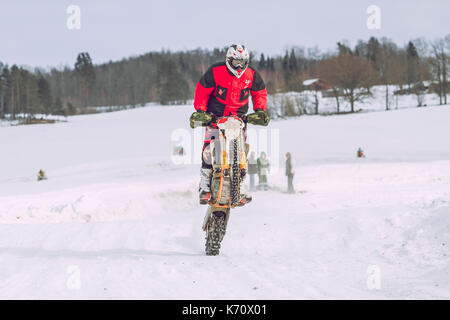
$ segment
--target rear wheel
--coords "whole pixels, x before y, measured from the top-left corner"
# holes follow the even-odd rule
[[[206,255],[218,255],[220,251],[221,243],[224,237],[226,230],[226,214],[220,211],[216,211],[211,214],[209,218],[206,240],[206,247],[205,249]]]

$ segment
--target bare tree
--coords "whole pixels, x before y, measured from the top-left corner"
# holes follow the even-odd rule
[[[436,92],[439,95],[440,105],[447,103],[446,95],[447,83],[447,62],[448,58],[445,51],[445,44],[444,39],[437,39],[431,43],[433,56],[430,58],[432,67],[432,72],[434,77],[437,81]]]
[[[442,69],[443,95],[444,99],[444,103],[447,104],[447,94],[449,91],[449,79],[448,72],[450,61],[450,34],[443,39],[444,47],[443,53],[441,56]]]
[[[7,80],[4,74],[4,70],[3,65],[4,64],[0,63],[0,119],[4,118],[5,110],[5,94],[6,84]]]
[[[341,94],[339,87],[338,78],[336,75],[337,70],[336,69],[336,62],[332,58],[328,58],[323,60],[319,63],[318,70],[319,77],[323,79],[327,82],[327,85],[331,87],[332,92],[336,102],[337,113],[341,112],[340,111],[340,103],[339,98]]]
[[[341,89],[343,93],[343,97],[350,103],[351,112],[355,112],[354,107],[355,102],[362,101],[369,96],[371,96],[371,92],[366,88],[370,88],[376,82],[378,75],[371,62],[366,59],[347,53],[343,53],[328,60],[323,67],[322,72],[325,81],[333,87]]]
[[[389,110],[389,85],[393,84],[396,78],[396,69],[394,65],[396,58],[396,53],[397,49],[395,44],[391,41],[387,39],[382,39],[382,45],[379,52],[378,63],[378,68],[380,75],[380,79],[385,87],[385,106],[386,110]]]

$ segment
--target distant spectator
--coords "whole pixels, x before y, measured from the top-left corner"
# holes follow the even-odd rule
[[[365,158],[365,156],[364,152],[361,148],[361,146],[357,151],[357,157],[360,158]]]
[[[38,178],[38,181],[46,180],[47,178],[44,171],[42,170],[43,169],[39,170],[37,180]]]
[[[182,156],[185,154],[184,149],[182,146],[175,146],[173,150],[173,154],[175,155]]]
[[[270,164],[266,156],[266,152],[261,152],[260,158],[257,159],[258,172],[259,178],[259,182],[258,189],[261,189],[268,190],[267,177],[267,176],[270,172]]]
[[[250,156],[248,160],[248,172],[250,179],[250,191],[254,191],[255,189],[255,176],[258,172],[258,167],[257,162],[255,156],[255,152],[251,152]]]
[[[286,166],[285,164],[286,170],[286,174],[288,182],[288,186],[287,191],[289,193],[295,193],[295,191],[293,185],[293,180],[295,173],[295,161],[292,157],[290,153],[286,153]]]

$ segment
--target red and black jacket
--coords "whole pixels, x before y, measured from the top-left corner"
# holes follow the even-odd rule
[[[197,85],[194,102],[195,109],[213,113],[217,116],[237,115],[241,116],[246,114],[249,108],[248,104],[250,94],[252,97],[254,110],[261,109],[266,111],[267,99],[267,91],[263,80],[257,71],[250,67],[247,68],[242,76],[238,78],[231,73],[228,69],[225,62],[212,65],[201,78]]]

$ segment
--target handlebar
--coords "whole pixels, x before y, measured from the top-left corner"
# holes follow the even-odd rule
[[[223,117],[219,117],[216,115],[210,112],[209,113],[212,117],[212,119],[210,123],[207,125],[215,124],[221,118],[225,118]],[[244,116],[236,116],[239,118],[246,124],[248,123],[248,120],[247,115],[242,115]],[[227,117],[235,117],[232,115],[228,116],[224,116]]]

